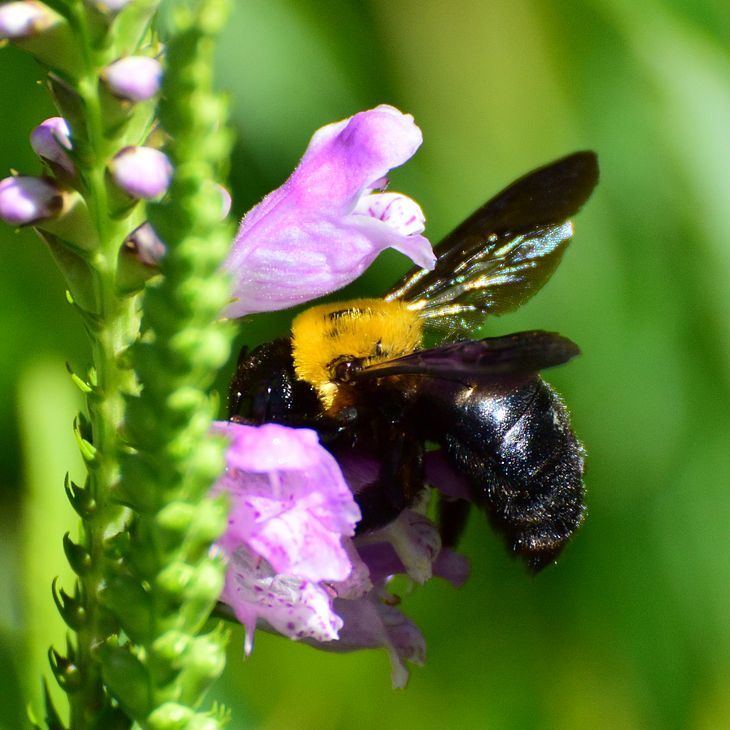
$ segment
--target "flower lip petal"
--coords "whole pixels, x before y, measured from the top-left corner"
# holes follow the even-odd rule
[[[406,236],[422,233],[425,228],[425,217],[421,208],[414,200],[400,193],[394,192],[387,193],[376,193],[365,195],[361,197],[353,213],[364,215],[384,222],[400,234]]]
[[[231,556],[221,599],[232,607],[238,619],[246,628],[247,636],[246,647],[249,654],[257,620],[261,619],[278,633],[293,639],[309,639],[319,642],[327,642],[337,639],[343,621],[332,609],[332,600],[326,590],[315,583],[291,576],[278,575],[267,562],[256,557],[254,553],[242,546]]]

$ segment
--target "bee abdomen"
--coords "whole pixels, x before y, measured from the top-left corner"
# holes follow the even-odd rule
[[[532,570],[538,571],[554,560],[580,524],[584,515],[583,451],[570,426],[568,412],[557,394],[542,379],[536,378],[515,391],[514,397],[521,413],[510,419],[508,429],[495,429],[493,417],[487,417],[492,405],[504,409],[504,398],[492,399],[489,393],[475,393],[480,407],[469,410],[470,417],[459,422],[446,436],[444,446],[453,466],[469,480],[475,502],[486,511],[493,525],[502,535],[513,553],[523,558]]]

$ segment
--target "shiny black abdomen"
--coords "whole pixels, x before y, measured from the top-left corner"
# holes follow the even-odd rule
[[[572,431],[567,410],[556,392],[539,376],[520,381],[495,383],[489,382],[471,386],[440,381],[424,382],[421,387],[422,403],[420,422],[427,438],[440,442],[453,468],[469,480],[473,501],[485,509],[494,527],[503,534],[511,550],[524,558],[532,570],[539,570],[555,558],[580,524],[583,514],[583,449]]]

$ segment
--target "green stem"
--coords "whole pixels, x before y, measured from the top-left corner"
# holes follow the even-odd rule
[[[116,557],[110,546],[110,538],[122,532],[128,519],[128,511],[113,500],[113,490],[120,476],[121,432],[124,422],[125,396],[136,391],[135,372],[123,365],[120,357],[138,337],[140,321],[137,297],[120,298],[116,288],[118,255],[121,243],[129,232],[129,217],[113,220],[110,214],[106,178],[106,165],[121,145],[119,139],[105,134],[98,88],[99,72],[110,60],[110,48],[98,50],[93,47],[86,11],[80,1],[71,6],[71,18],[79,38],[85,69],[75,86],[85,112],[86,136],[77,165],[91,219],[98,238],[98,246],[87,256],[95,311],[84,313],[91,344],[93,368],[87,401],[93,456],[87,459],[89,479],[82,512],[82,544],[88,555],[88,569],[79,574],[80,593],[84,616],[77,629],[77,641],[73,663],[77,671],[73,688],[69,693],[71,729],[78,730],[99,726],[99,718],[109,701],[103,682],[97,652],[119,629],[118,622],[99,600]]]

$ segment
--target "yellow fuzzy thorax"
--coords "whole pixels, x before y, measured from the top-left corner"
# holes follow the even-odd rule
[[[412,352],[420,347],[422,338],[422,323],[416,313],[408,309],[404,303],[397,301],[387,302],[381,299],[358,299],[345,302],[337,302],[313,307],[299,314],[292,323],[292,343],[294,366],[297,377],[309,383],[316,389],[325,408],[331,407],[339,387],[333,380],[334,369],[338,363],[348,359],[362,358],[365,365],[383,362]]]

